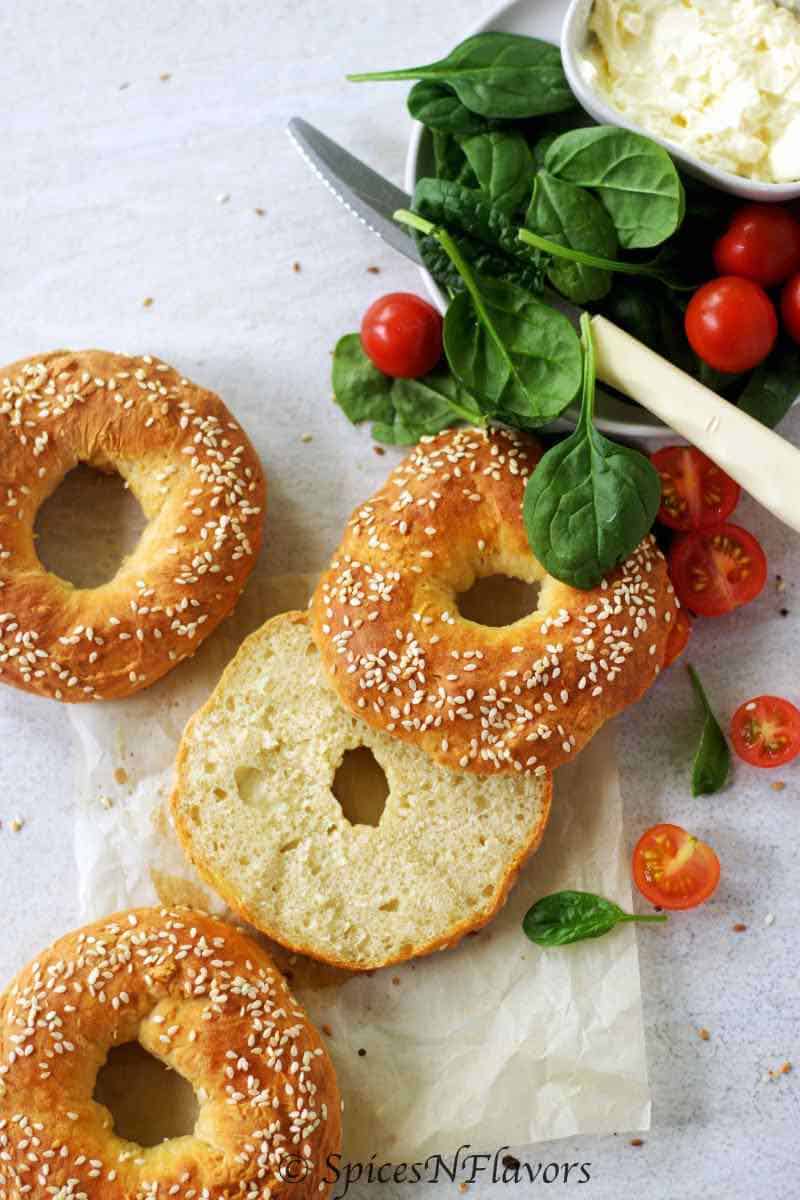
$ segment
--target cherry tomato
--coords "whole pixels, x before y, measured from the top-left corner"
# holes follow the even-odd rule
[[[720,275],[741,276],[769,288],[781,283],[800,270],[800,223],[789,210],[776,205],[751,203],[736,211],[727,230],[715,243],[713,254],[715,266]]]
[[[670,824],[658,824],[645,832],[639,840],[633,852],[633,879],[643,896],[654,905],[671,910],[681,910],[695,907],[706,901],[716,889],[720,875],[720,863],[713,849],[679,826]]]
[[[733,374],[750,370],[764,360],[773,348],[778,332],[778,322],[774,305],[762,287],[750,280],[733,276],[724,276],[705,283],[692,297],[685,312],[685,331],[691,346],[701,359],[716,370]]]
[[[739,707],[732,718],[731,735],[735,751],[746,763],[761,768],[774,768],[792,761],[800,752],[800,710],[787,700],[779,697],[764,695],[750,700]]]
[[[704,616],[720,616],[753,600],[761,591],[766,581],[767,569],[766,557],[758,541],[747,531],[733,524],[722,524],[712,529],[696,531],[680,536],[674,541],[669,554],[669,573],[680,602],[691,612]]]
[[[711,460],[695,447],[667,446],[649,456],[662,480],[662,498],[657,520],[671,528],[682,531],[708,528],[725,520],[735,509],[741,494],[740,486]]]
[[[780,304],[782,321],[786,330],[795,342],[800,343],[800,272],[790,278],[782,290]]]
[[[665,668],[669,666],[682,654],[688,643],[692,626],[685,609],[681,606],[677,611],[667,641],[663,666]]]
[[[385,295],[373,303],[365,313],[361,327],[361,340],[364,351],[378,369],[389,376],[401,378],[417,378],[427,373],[437,364],[442,354],[442,316],[431,304],[414,294],[397,292]]]

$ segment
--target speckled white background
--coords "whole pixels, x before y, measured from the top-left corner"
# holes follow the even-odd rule
[[[328,351],[339,333],[355,326],[367,301],[389,288],[418,288],[417,274],[350,219],[312,179],[282,133],[290,114],[307,115],[399,182],[408,130],[402,86],[358,87],[343,83],[345,69],[398,65],[437,56],[484,13],[483,0],[338,2],[139,0],[131,5],[43,0],[36,4],[0,5],[3,69],[0,79],[0,213],[1,362],[60,345],[152,350],[222,393],[234,410],[243,396],[263,395],[263,423],[250,431],[271,476],[268,550],[274,571],[316,571],[334,545],[349,508],[381,479],[390,460],[374,456],[368,436],[350,429],[329,402]],[[561,1142],[518,1154],[529,1162],[589,1162],[590,1183],[521,1185],[523,1194],[575,1192],[600,1200],[703,1198],[714,1200],[795,1200],[800,1194],[800,1071],[769,1084],[767,1070],[800,1056],[798,849],[800,765],[777,773],[787,788],[775,793],[770,777],[740,768],[723,795],[693,801],[689,794],[689,762],[698,722],[685,674],[679,667],[619,722],[627,828],[631,845],[642,828],[662,818],[684,824],[713,843],[723,863],[723,884],[707,908],[639,937],[654,1108],[653,1129],[637,1149],[624,1136]],[[0,978],[8,978],[31,954],[74,923],[71,744],[66,713],[54,704],[2,689],[0,696],[3,778],[0,796]],[[724,720],[748,695],[773,690],[800,702],[800,597],[795,589],[798,540],[745,500],[738,518],[762,538],[772,569],[788,582],[781,596],[771,583],[758,601],[740,615],[697,627],[691,653]],[[470,1193],[499,1200],[505,1189],[477,1182]],[[786,422],[785,431],[800,443],[799,412]],[[323,483],[309,490],[305,471],[313,462]],[[19,834],[8,827],[16,814],[26,819]]]

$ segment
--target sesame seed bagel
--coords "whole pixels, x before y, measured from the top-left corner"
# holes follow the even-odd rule
[[[257,454],[221,400],[151,356],[127,357],[97,350],[56,351],[0,369],[0,680],[42,695],[70,702],[123,697],[151,684],[194,651],[233,607],[255,561],[263,534],[265,485]],[[40,505],[80,461],[105,472],[120,472],[139,502],[149,522],[137,546],[108,584],[82,590],[45,569],[36,554],[34,524]]]
[[[659,672],[676,603],[663,558],[651,536],[596,589],[580,592],[549,576],[530,550],[522,518],[523,487],[542,454],[538,442],[514,431],[461,429],[422,440],[370,501],[356,509],[329,568],[321,578],[312,602],[313,632],[327,672],[345,706],[372,726],[419,746],[445,766],[483,773],[518,771],[544,775],[577,752],[605,722],[641,696]],[[538,610],[510,625],[490,628],[460,616],[457,598],[479,578],[501,574],[540,585]]]
[[[220,920],[189,909],[142,909],[122,912],[63,937],[20,973],[0,998],[0,1198],[10,1200],[143,1200],[167,1196],[182,1200],[245,1200],[314,1197],[326,1192],[327,1156],[340,1150],[340,1103],[334,1070],[318,1036],[264,950],[249,937]],[[92,1099],[96,1077],[111,1048],[138,1040],[144,1048],[193,1084],[201,1104],[195,1132],[146,1148],[117,1136],[109,1109]]]
[[[176,828],[189,858],[228,905],[279,943],[317,959],[352,970],[368,970],[452,946],[468,932],[487,923],[502,906],[521,867],[542,839],[550,808],[551,779],[482,778],[441,768],[420,750],[373,729],[344,709],[326,678],[304,613],[287,613],[272,619],[245,641],[207,703],[188,725],[178,754],[176,783],[171,802]],[[385,775],[388,792],[382,812],[366,812],[363,776],[355,776],[352,789],[361,806],[349,819],[334,790],[337,771],[348,752],[366,746]]]

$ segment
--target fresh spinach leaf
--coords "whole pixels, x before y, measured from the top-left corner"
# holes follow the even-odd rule
[[[487,200],[500,211],[509,216],[524,208],[531,195],[534,171],[532,154],[526,140],[518,132],[492,131],[461,138],[461,146]]]
[[[517,285],[535,294],[543,290],[544,272],[538,262],[523,263],[518,259],[510,257],[479,240],[460,233],[452,233],[453,238],[463,257],[477,273]],[[464,290],[463,280],[450,259],[435,236],[418,235],[417,244],[424,264],[435,280],[450,294]]]
[[[478,405],[458,384],[446,367],[437,368],[421,379],[394,379],[384,374],[373,365],[363,350],[359,334],[352,333],[340,338],[333,355],[332,380],[335,401],[353,424],[368,420],[373,422],[373,437],[378,441],[400,445],[413,444],[423,436],[431,435],[459,421],[465,420],[472,424],[482,424],[483,416]]]
[[[782,420],[800,394],[800,347],[784,338],[780,340],[776,348],[769,356],[751,375],[739,397],[738,404],[741,409],[768,427],[773,428]]]
[[[585,313],[581,321],[584,353],[581,411],[575,433],[546,452],[526,485],[523,515],[531,548],[550,574],[578,589],[590,589],[598,586],[607,573],[635,549],[652,526],[660,502],[661,486],[659,475],[645,455],[607,440],[594,427],[595,380],[594,347],[589,318]]]
[[[617,127],[603,125],[566,132],[549,147],[545,160],[546,169],[558,178],[595,190],[614,223],[621,245],[627,249],[652,247],[661,244],[677,230],[684,216],[685,194],[679,175],[668,153],[661,147],[644,136]]]
[[[552,144],[560,134],[554,132],[547,133],[537,138],[531,146],[535,169],[538,171],[544,170],[546,156]]]
[[[444,322],[444,348],[452,370],[463,386],[480,399],[496,416],[509,418],[526,429],[550,423],[573,402],[580,384],[581,368],[580,345],[567,318],[516,285],[476,275],[451,301]]]
[[[390,80],[433,80],[449,84],[462,102],[472,112],[487,117],[520,118],[562,111],[575,107],[576,102],[565,77],[558,47],[538,39],[509,33],[489,32],[469,37],[443,59],[427,65],[404,69],[347,75],[354,82]]]
[[[712,794],[723,788],[730,774],[731,758],[728,743],[712,710],[696,670],[689,664],[687,668],[694,689],[703,709],[704,722],[700,741],[693,764],[692,787],[693,796]]]
[[[552,242],[612,260],[617,253],[618,242],[612,221],[599,201],[587,190],[557,178],[541,170],[535,178],[532,200],[525,219],[525,227]],[[548,279],[561,294],[579,304],[600,299],[608,293],[613,282],[609,271],[554,257],[548,269]]]
[[[447,84],[433,79],[424,79],[415,84],[408,96],[407,105],[410,115],[431,130],[461,135],[481,133],[488,128],[487,121],[465,107],[452,88]]]
[[[444,181],[457,183],[471,189],[478,186],[477,180],[456,135],[436,130],[431,132],[436,177]]]
[[[668,919],[666,914],[628,914],[617,904],[592,893],[573,891],[563,891],[543,898],[530,908],[523,919],[523,930],[531,941],[543,947],[554,947],[603,936],[619,924],[629,922],[664,923]]]

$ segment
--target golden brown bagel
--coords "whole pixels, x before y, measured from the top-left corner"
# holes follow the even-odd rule
[[[152,683],[193,652],[233,606],[253,566],[261,543],[266,488],[258,457],[246,436],[218,396],[194,385],[169,366],[149,356],[131,358],[96,350],[56,351],[0,369],[0,681],[68,702],[124,697]],[[80,461],[103,471],[119,471],[137,498],[149,522],[136,548],[109,583],[93,589],[78,589],[44,569],[35,550],[34,523],[39,506]]]
[[[244,933],[217,919],[189,909],[144,909],[122,912],[63,937],[21,972],[0,999],[0,1196],[7,1200],[136,1200],[170,1196],[180,1200],[300,1200],[326,1194],[327,1158],[340,1150],[340,1100],[333,1068],[318,1036],[264,950]],[[138,1039],[145,1049],[184,1076],[197,1089],[201,1105],[195,1133],[146,1148],[116,1136],[110,1111],[92,1099],[96,1076],[111,1048]]]
[[[330,567],[322,577],[312,601],[313,633],[329,676],[345,706],[374,727],[418,745],[443,765],[485,773],[514,770],[542,775],[570,758],[610,718],[640,697],[659,672],[677,604],[663,558],[651,536],[596,589],[580,592],[548,576],[529,548],[522,517],[524,484],[542,454],[537,441],[512,431],[461,429],[423,440],[370,500],[356,509]],[[498,574],[541,584],[537,611],[511,625],[497,628],[479,625],[459,615],[456,595],[469,589],[477,578]]]

